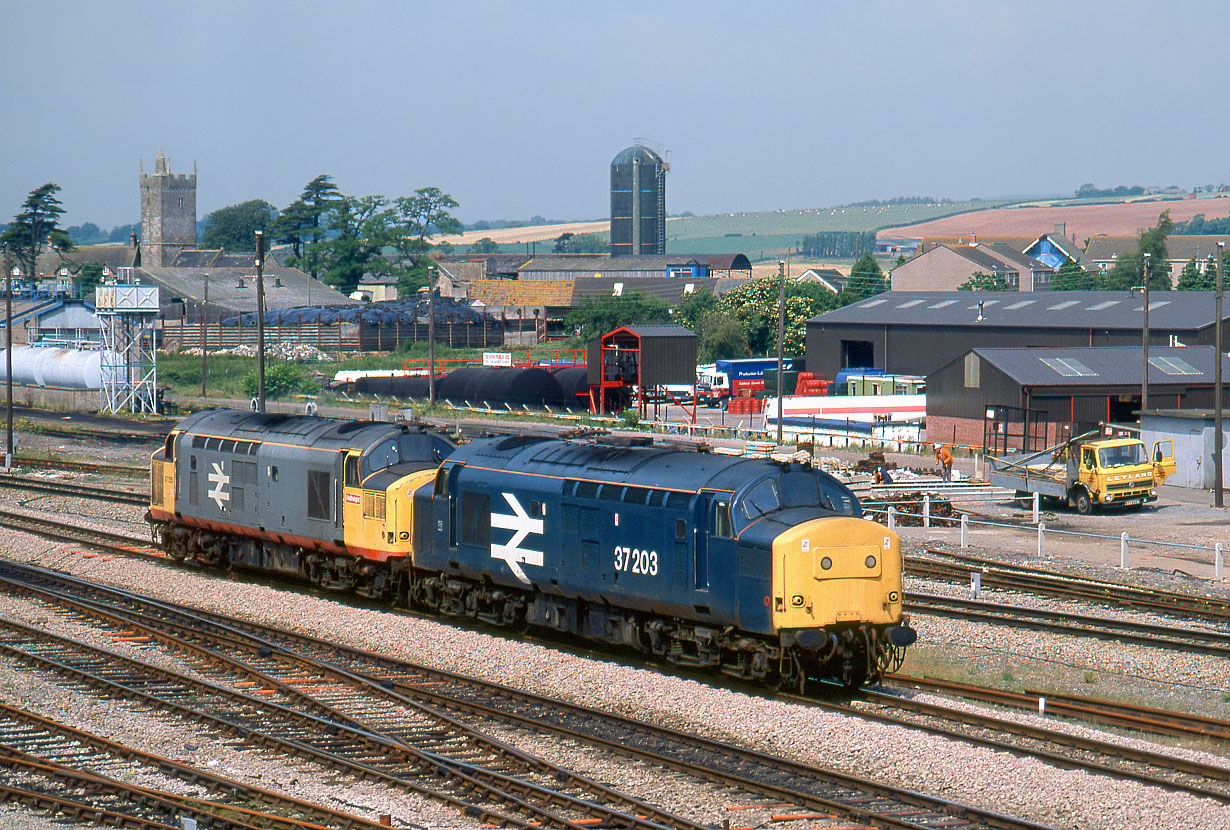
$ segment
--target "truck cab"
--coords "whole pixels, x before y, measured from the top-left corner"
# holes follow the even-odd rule
[[[1071,486],[1070,502],[1082,513],[1088,513],[1095,504],[1105,506],[1114,505],[1137,506],[1157,499],[1157,489],[1176,469],[1172,441],[1160,441],[1155,444],[1151,453],[1140,440],[1128,438],[1119,438],[1083,442],[1072,447],[1068,457],[1069,479]]]

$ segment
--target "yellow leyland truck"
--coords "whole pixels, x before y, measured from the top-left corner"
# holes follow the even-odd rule
[[[1031,500],[1035,492],[1045,499],[1070,505],[1082,514],[1089,514],[1095,507],[1118,505],[1134,509],[1157,499],[1157,489],[1176,469],[1172,440],[1155,442],[1151,452],[1128,428],[1103,425],[1097,429],[1072,438],[1059,445],[1041,451],[1001,457],[989,457],[988,481],[993,485],[1014,490],[1019,501]]]

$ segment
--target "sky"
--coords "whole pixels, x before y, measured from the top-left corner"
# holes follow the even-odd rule
[[[813,0],[802,2],[555,2],[315,0],[58,0],[52,3],[1,1],[0,222],[16,214],[28,192],[48,181],[62,186],[63,226],[92,222],[105,229],[139,220],[138,167],[163,150],[174,174],[198,170],[198,215],[257,197],[284,208],[316,174],[330,174],[344,194],[396,197],[433,185],[453,195],[462,222],[512,218],[601,219],[609,213],[609,162],[621,149],[644,138],[668,158],[667,212],[704,214],[818,207],[907,194],[954,198],[1071,194],[1083,183],[1197,186],[1230,181],[1226,39],[1230,34],[1230,2],[1205,1],[1075,0]]]

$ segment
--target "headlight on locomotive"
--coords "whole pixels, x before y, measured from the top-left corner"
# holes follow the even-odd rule
[[[850,625],[892,626],[900,623],[902,606],[902,559],[898,535],[870,521],[848,517],[834,517],[811,520],[781,533],[773,542],[774,623],[777,629],[830,628]]]

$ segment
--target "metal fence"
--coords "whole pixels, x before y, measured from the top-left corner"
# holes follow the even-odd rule
[[[1044,522],[1040,521],[1038,495],[1034,494],[1032,509],[1033,521],[1029,524],[1020,524],[971,519],[967,513],[960,516],[960,547],[968,548],[971,525],[1001,528],[1035,534],[1037,542],[1037,556],[1042,557],[1045,553],[1047,536],[1066,536],[1118,542],[1120,554],[1120,569],[1130,569],[1131,544],[1210,552],[1216,581],[1224,579],[1224,546],[1220,541],[1211,546],[1131,537],[1126,530],[1116,535],[1052,529],[1048,530]],[[885,508],[875,507],[864,507],[864,514],[884,515],[884,522],[889,529],[896,529],[899,511],[891,505]],[[904,502],[921,504],[921,515],[924,528],[931,528],[935,518],[947,522],[957,521],[952,517],[933,517],[931,511],[931,498],[928,493],[919,502]]]

